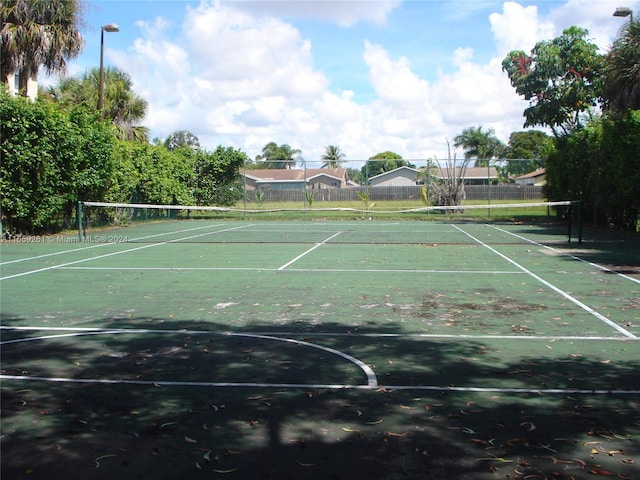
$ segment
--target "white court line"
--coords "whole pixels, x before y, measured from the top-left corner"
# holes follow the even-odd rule
[[[75,334],[26,338],[1,342],[0,344],[14,343],[78,335],[107,334],[165,333],[170,334],[201,334],[239,336],[270,339],[309,346],[336,354],[355,363],[365,371],[368,381],[367,385],[357,384],[311,384],[240,382],[211,382],[150,380],[100,379],[85,379],[58,377],[42,377],[11,375],[0,375],[0,380],[37,381],[55,383],[63,383],[154,386],[178,387],[255,388],[316,389],[375,390],[382,388],[386,390],[473,392],[564,395],[570,394],[639,395],[640,390],[582,389],[554,389],[483,387],[448,386],[430,385],[383,385],[378,383],[375,374],[367,365],[345,353],[320,345],[303,342],[288,338],[284,339],[264,334],[250,334],[218,333],[209,331],[189,330],[118,329],[47,327],[0,327],[0,329],[15,330],[76,331]],[[504,337],[506,339],[533,339],[542,337]],[[591,340],[595,337],[565,337],[574,340],[580,339]],[[629,339],[602,337],[603,340],[621,340],[628,341]],[[384,334],[370,334],[367,336],[387,336]],[[320,335],[337,335],[335,334],[316,334]],[[345,336],[357,336],[349,333]],[[457,336],[447,335],[446,338]]]
[[[76,252],[90,249],[103,247],[126,242],[106,242],[69,250],[68,250],[18,259],[5,262],[0,262],[0,266],[27,261]],[[166,235],[181,233],[215,227],[223,225],[224,224],[213,224],[215,225],[210,225],[176,231],[156,234],[132,238],[132,241],[139,241]],[[69,242],[68,245],[78,245],[83,243],[79,241],[77,242]],[[45,245],[50,243],[44,242]]]
[[[504,335],[496,335],[484,334],[480,335],[464,334],[390,333],[328,332],[263,331],[259,332],[244,332],[249,335],[266,335],[272,337],[285,337],[290,338],[298,336],[307,337],[336,337],[359,338],[416,338],[439,339],[470,340],[523,340],[530,341],[534,340],[555,341],[612,341],[621,342],[640,341],[639,337],[630,338],[626,337],[590,336]],[[44,331],[61,332],[65,331],[76,332],[98,333],[154,334],[187,335],[205,335],[220,336],[229,335],[234,332],[219,332],[208,330],[197,330],[181,329],[177,330],[165,329],[139,329],[135,328],[123,329],[108,329],[97,327],[57,327],[35,326],[0,326],[0,330],[31,331]],[[18,339],[14,340],[0,341],[0,345],[7,343],[17,343],[23,341],[30,341],[27,339]]]
[[[466,270],[462,271],[454,270],[429,270],[407,269],[333,269],[311,268],[307,269],[303,268],[289,268],[287,272],[304,272],[327,273],[352,273],[356,272],[371,273],[406,273],[461,274],[484,275],[496,274],[499,275],[524,275],[523,271],[482,271]],[[67,267],[60,267],[60,269],[71,270],[117,270],[150,271],[161,270],[171,271],[175,270],[180,271],[224,271],[228,270],[233,271],[280,271],[283,267],[275,268],[249,267],[98,267],[71,266]]]
[[[526,268],[477,238],[455,225],[452,226],[471,238],[505,260],[507,261],[554,291],[592,315],[629,338],[637,338],[634,334],[623,328],[569,294],[563,290],[559,288],[535,274]]]
[[[564,256],[587,264],[600,270],[609,273],[615,274],[633,282],[640,284],[640,278],[638,279],[629,276],[590,261],[586,260],[575,255],[569,254],[561,250],[532,240],[517,234],[513,233],[492,225],[493,228],[523,240],[540,247],[559,253]]]
[[[328,384],[260,383],[175,381],[164,381],[113,379],[88,379],[56,377],[35,377],[1,374],[0,380],[37,381],[55,383],[99,384],[114,385],[132,385],[162,387],[177,387],[254,388],[310,389],[353,390],[378,390],[383,389],[387,391],[399,390],[410,391],[435,391],[493,393],[513,394],[558,395],[640,395],[640,390],[590,389],[552,389],[518,388],[447,386],[427,385],[374,385]]]
[[[337,232],[321,242],[314,245],[314,246],[298,256],[287,263],[278,268],[278,270],[283,270],[311,252],[317,248],[325,244],[329,241],[341,234],[343,232]]]
[[[234,227],[213,232],[208,232],[163,242],[150,244],[97,256],[66,263],[51,266],[4,277],[0,277],[0,281],[10,279],[41,272],[64,267],[108,257],[154,247],[166,245],[204,236],[235,230],[247,227],[247,226]]]

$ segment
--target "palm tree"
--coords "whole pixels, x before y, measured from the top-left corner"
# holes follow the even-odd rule
[[[128,74],[114,67],[109,67],[104,70],[104,106],[102,112],[103,117],[112,121],[118,132],[118,138],[143,142],[148,141],[148,128],[135,125],[146,117],[147,101],[135,94],[133,90],[133,82]],[[47,92],[48,96],[66,106],[81,104],[86,105],[89,109],[94,109],[97,102],[99,85],[99,68],[94,68],[80,76],[64,79],[56,86],[50,87]]]
[[[279,146],[274,142],[270,142],[263,147],[262,154],[256,156],[256,162],[260,162],[264,163],[264,168],[281,169],[286,169],[293,168],[298,160],[300,159],[301,150],[292,148],[287,143]]]
[[[606,104],[610,110],[616,113],[624,112],[629,109],[640,110],[640,21],[636,20],[628,23],[623,27],[619,36],[613,44],[606,58],[603,95]]]
[[[463,130],[462,134],[454,137],[454,147],[463,147],[465,151],[464,155],[466,159],[476,158],[475,166],[480,167],[487,166],[490,159],[501,157],[505,151],[506,147],[500,140],[495,137],[495,132],[492,128],[484,132],[482,130],[482,126],[473,127]]]
[[[339,146],[329,145],[325,149],[325,153],[321,157],[324,163],[322,164],[321,168],[339,168],[342,160],[346,155],[342,152]]]
[[[40,66],[44,66],[48,74],[59,73],[66,73],[67,61],[76,58],[82,49],[84,41],[78,29],[80,20],[81,6],[77,0],[3,0],[0,7],[0,15],[2,22],[0,33],[0,70],[2,82],[6,84],[14,72],[19,72],[19,89],[25,96],[29,94],[27,87],[29,80],[36,81]]]

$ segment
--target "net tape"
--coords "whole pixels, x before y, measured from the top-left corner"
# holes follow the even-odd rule
[[[498,209],[521,209],[533,207],[547,207],[570,206],[577,202],[569,201],[553,201],[549,202],[503,204],[466,205],[454,206],[426,206],[407,209],[385,210],[376,208],[362,209],[347,207],[315,207],[306,209],[318,212],[327,211],[348,212],[372,214],[377,212],[386,213],[423,213],[431,212],[440,213],[448,211],[455,213],[463,210]],[[148,204],[115,203],[86,201],[80,203],[84,206],[93,207],[146,209],[152,209],[157,210],[161,209],[176,210],[245,213],[257,213],[297,212],[305,210],[301,208],[244,209],[231,207],[188,205]]]

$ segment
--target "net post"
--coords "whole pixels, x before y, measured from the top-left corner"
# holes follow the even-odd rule
[[[576,210],[578,233],[578,244],[582,244],[583,239],[582,232],[582,224],[581,205],[581,201],[579,200],[577,201],[576,202],[576,206],[577,212]]]
[[[569,202],[568,209],[568,243],[571,243],[572,235],[573,214],[573,202]]]
[[[82,205],[82,201],[78,201],[77,204],[77,211],[76,215],[77,215],[78,236],[79,242],[83,242],[82,223],[83,212]]]

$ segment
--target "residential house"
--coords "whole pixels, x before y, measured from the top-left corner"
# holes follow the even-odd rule
[[[7,76],[3,81],[8,87],[9,93],[14,96],[20,94],[20,75],[23,74],[18,72],[14,72],[7,75]],[[36,74],[32,74],[26,81],[26,96],[34,101],[38,94],[38,83]]]
[[[518,177],[514,179],[515,183],[520,185],[524,185],[543,186],[546,182],[545,170],[546,169],[542,168]]]
[[[347,187],[349,183],[346,168],[322,168],[320,169],[265,169],[247,170],[241,173],[245,179],[247,189],[264,190],[310,189],[314,190],[318,189],[341,188]]]
[[[423,177],[421,174],[420,170],[406,166],[402,166],[392,170],[391,170],[369,178],[369,186],[415,186],[424,183]]]
[[[420,170],[404,166],[375,176],[369,179],[370,186],[403,186],[420,185],[424,183],[424,175]],[[494,167],[467,167],[464,173],[464,181],[465,185],[487,185],[489,180],[493,184],[498,183],[498,170]],[[460,168],[456,167],[454,171],[450,172],[447,168],[432,168],[430,174],[432,178],[446,179],[449,178],[459,178],[460,174]]]

